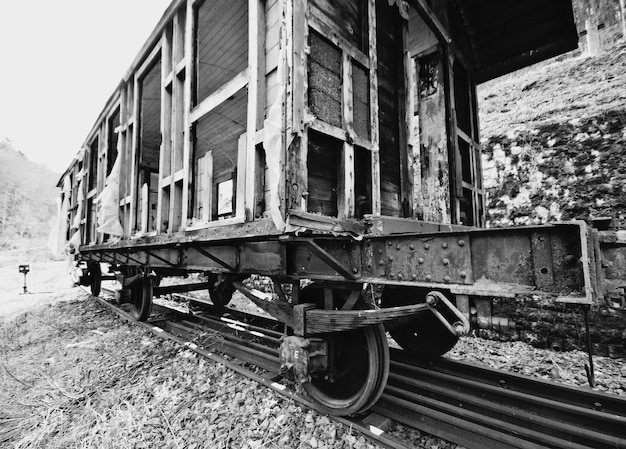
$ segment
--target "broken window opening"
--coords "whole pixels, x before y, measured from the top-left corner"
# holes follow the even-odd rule
[[[247,122],[247,89],[242,89],[233,96],[197,121],[194,127],[194,221],[206,222],[235,217],[237,204],[242,198],[243,193],[239,194],[236,174],[240,163],[245,163],[245,137]]]
[[[147,71],[139,80],[139,101],[140,113],[138,164],[136,220],[135,228],[142,232],[157,231],[156,217],[158,194],[159,164],[161,140],[161,56],[159,55],[149,67]]]
[[[339,158],[342,152],[343,142],[321,133],[309,129],[308,138],[308,155],[307,159],[308,179],[308,190],[307,211],[327,216],[337,217],[338,213],[337,194],[338,196],[338,171],[340,166],[340,162]]]
[[[120,108],[118,107],[112,116],[108,119],[108,129],[107,152],[107,162],[106,177],[110,174],[118,154],[117,146],[118,140],[120,137],[116,131],[120,124]]]
[[[236,175],[236,171],[227,175],[227,178],[221,181],[217,181],[215,184],[217,200],[215,204],[214,216],[219,220],[234,217],[235,182],[234,181]]]
[[[352,64],[353,120],[353,127],[357,136],[364,139],[369,140],[371,136],[370,107],[370,84],[369,71],[365,68],[353,61]]]
[[[197,105],[238,74],[247,68],[248,64],[248,0],[211,0],[201,2],[195,9],[196,32],[194,37],[195,53],[194,104]]]
[[[97,136],[89,146],[89,175],[88,189],[91,190],[97,187],[98,162],[98,158],[99,140]]]
[[[481,152],[479,141],[475,86],[469,74],[458,59],[453,65],[454,91],[454,102],[456,114],[457,153],[457,176],[461,176],[457,182],[462,189],[462,196],[457,199],[460,223],[469,226],[483,226],[484,222],[483,209],[484,193],[482,189]]]
[[[403,136],[400,125],[404,118],[400,98],[404,91],[403,36],[403,20],[399,15],[397,7],[386,2],[376,2],[377,57],[378,91],[378,107],[380,162],[380,199],[382,215],[399,217],[404,215],[403,206],[408,192],[403,191],[404,164],[405,148],[400,147]]]
[[[360,219],[368,214],[372,214],[372,177],[371,152],[365,149],[355,146],[354,155],[355,197],[355,217]]]

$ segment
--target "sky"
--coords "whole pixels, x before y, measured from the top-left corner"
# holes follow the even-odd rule
[[[168,6],[171,0],[0,0],[0,141],[7,138],[32,161],[41,163],[60,173],[64,171],[80,148],[99,114]]]

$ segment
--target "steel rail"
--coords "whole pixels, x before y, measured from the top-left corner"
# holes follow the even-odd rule
[[[270,389],[275,393],[292,400],[305,407],[315,410],[320,414],[324,414],[315,403],[309,401],[306,397],[279,383],[280,376],[271,369],[264,375],[259,374],[246,367],[244,363],[255,364],[254,357],[249,358],[250,352],[245,349],[238,351],[246,347],[234,344],[220,346],[219,351],[224,350],[223,354],[237,359],[234,361],[230,360],[212,350],[205,348],[182,336],[170,332],[155,324],[160,324],[164,327],[171,323],[170,318],[183,316],[187,317],[191,316],[172,309],[166,309],[172,315],[159,317],[155,320],[146,322],[137,321],[131,314],[101,297],[92,297],[103,306],[122,318],[147,330],[160,338],[174,342],[194,352],[203,357],[221,364],[245,377],[254,381]],[[366,436],[380,445],[392,449],[408,449],[412,447],[397,439],[387,435],[383,430],[358,419],[333,416],[327,416],[332,420],[360,433]],[[269,366],[278,361],[277,357],[272,357],[268,353],[258,352],[259,359],[265,357]],[[197,335],[198,329],[181,327],[188,336]],[[227,326],[222,331],[227,332],[236,330]],[[108,289],[103,287],[102,292],[112,292]],[[156,306],[162,311],[167,308],[161,306]],[[91,293],[85,288],[86,293]]]
[[[619,397],[500,371],[485,367],[442,358],[426,363],[417,361],[404,351],[392,350],[391,372],[388,384],[382,397],[371,411],[403,424],[470,448],[513,448],[517,449],[556,448],[584,449],[626,448],[626,400]],[[184,324],[170,325],[170,329],[181,331],[187,338],[198,338],[208,329],[221,334],[228,343],[221,346],[214,344],[211,348],[260,366],[276,376],[279,372],[276,350],[281,333],[271,329],[247,324],[243,321],[250,316],[242,312],[237,313],[239,320],[206,316],[195,316],[174,312]],[[271,319],[260,319],[266,325],[277,325]]]

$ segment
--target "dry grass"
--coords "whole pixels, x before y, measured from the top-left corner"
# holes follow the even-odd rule
[[[113,317],[83,294],[78,301],[60,303],[30,312],[10,322],[0,324],[0,403],[9,405],[0,410],[0,446],[19,448],[147,448],[155,447],[178,448],[293,448],[376,447],[357,434],[313,412],[304,411],[292,401],[279,398],[271,391],[230,371],[223,366],[206,360]]]

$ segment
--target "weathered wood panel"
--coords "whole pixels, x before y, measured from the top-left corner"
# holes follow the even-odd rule
[[[391,6],[386,2],[377,2],[376,14],[377,22],[377,58],[379,122],[381,211],[382,215],[400,216],[402,212],[401,203],[401,185],[399,135],[400,112],[399,97],[401,90],[401,76],[403,72],[401,65],[401,56],[402,30],[400,17],[395,6]]]
[[[370,139],[370,116],[369,111],[370,107],[369,82],[369,72],[357,64],[352,64],[353,106],[353,124],[354,130],[359,137],[366,139]]]
[[[450,196],[449,163],[446,120],[445,79],[442,57],[438,52],[432,55],[418,60],[416,68],[417,76],[417,115],[419,122],[419,134],[421,179],[415,181],[421,183],[421,215],[424,220],[442,223],[451,223]]]
[[[367,11],[367,0],[310,0],[310,6],[311,14],[322,22],[331,25],[339,36],[354,45],[357,49],[362,50],[366,49],[368,40],[366,23]]]
[[[409,52],[413,55],[423,54],[431,50],[439,44],[438,40],[435,34],[421,17],[419,13],[414,9],[412,7],[409,11],[409,39],[408,46]]]
[[[277,68],[279,55],[279,48],[281,20],[279,4],[278,0],[268,0],[265,4],[265,93],[265,107],[264,111],[265,115],[277,97],[280,84],[277,76],[278,72]]]
[[[309,107],[314,115],[325,122],[338,127],[342,127],[342,55],[340,49],[316,33],[312,32],[309,37],[310,53],[308,59],[308,93]]]
[[[310,131],[309,134],[307,168],[308,168],[308,189],[309,193],[308,202],[308,212],[317,213],[328,216],[337,216],[338,210],[337,202],[339,157],[342,150],[342,143],[332,138],[326,136],[322,134]]]

